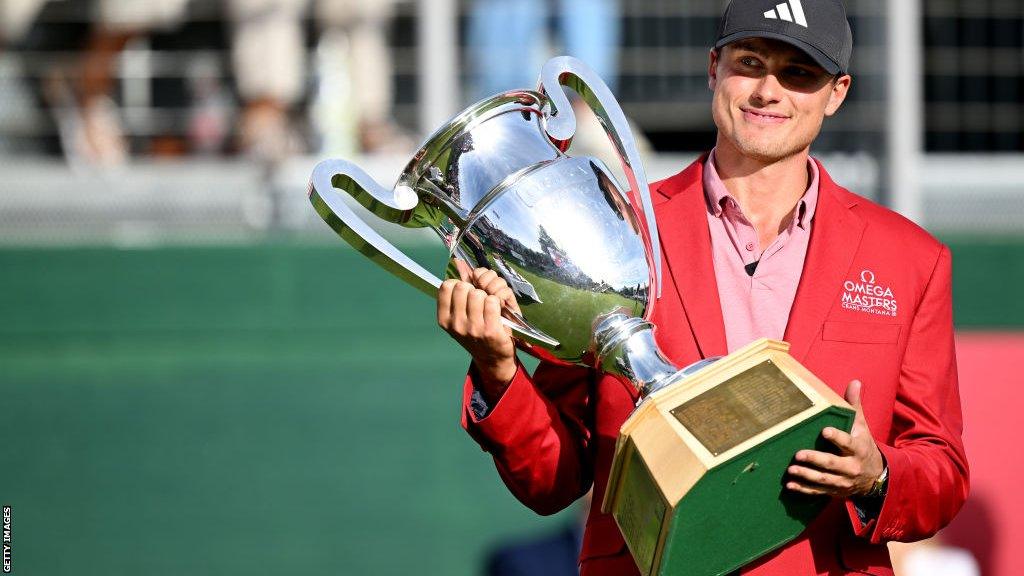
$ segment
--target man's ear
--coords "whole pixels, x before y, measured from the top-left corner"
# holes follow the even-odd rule
[[[852,78],[849,74],[845,74],[832,82],[831,90],[828,103],[825,112],[825,116],[832,116],[837,112],[847,97],[849,89],[852,83]]]
[[[708,80],[708,86],[711,91],[715,91],[717,84],[717,68],[720,56],[720,50],[716,49],[711,49],[709,55]]]

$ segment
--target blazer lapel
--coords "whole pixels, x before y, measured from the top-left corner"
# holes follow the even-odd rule
[[[821,328],[830,309],[838,300],[843,282],[846,278],[863,235],[865,223],[849,209],[856,204],[856,197],[840,190],[819,163],[821,176],[818,203],[813,222],[811,235],[804,266],[786,329],[785,338],[791,345],[790,354],[799,361],[803,360]]]
[[[658,212],[659,230],[664,254],[672,254],[672,259],[665,261],[680,298],[700,354],[703,358],[727,354],[727,349],[724,325],[713,263],[710,237],[702,179],[704,156],[677,176],[663,182],[657,191],[669,199]]]

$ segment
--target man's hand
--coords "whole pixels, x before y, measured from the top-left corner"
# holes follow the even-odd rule
[[[822,432],[823,437],[833,443],[839,450],[839,455],[811,450],[801,450],[794,456],[795,463],[789,466],[786,488],[794,491],[815,495],[828,495],[841,498],[867,495],[884,468],[883,458],[867,426],[860,399],[861,383],[855,379],[849,384],[845,398],[857,412],[850,434],[831,427],[824,428]]]
[[[484,268],[471,269],[464,261],[456,260],[456,265],[463,280],[450,279],[443,282],[438,292],[437,319],[439,326],[451,335],[471,356],[481,380],[480,391],[486,401],[493,405],[499,400],[516,373],[515,350],[510,329],[501,323],[501,311],[503,303],[514,310],[519,310],[514,294],[505,281],[495,271]]]

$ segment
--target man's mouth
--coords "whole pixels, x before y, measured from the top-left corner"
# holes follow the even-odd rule
[[[788,116],[772,112],[747,108],[741,108],[745,119],[749,122],[760,124],[780,124],[788,120]]]

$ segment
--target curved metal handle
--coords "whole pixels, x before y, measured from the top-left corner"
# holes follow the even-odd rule
[[[564,86],[573,90],[588,104],[600,121],[610,141],[619,155],[634,201],[639,197],[647,227],[644,239],[649,246],[655,272],[656,298],[661,297],[662,275],[659,235],[645,171],[633,136],[625,116],[619,104],[603,80],[581,60],[566,55],[550,59],[542,68],[539,90],[549,98],[550,110],[546,115],[546,132],[554,144],[563,151],[567,149],[576,131],[576,119],[564,89],[548,91],[547,87]]]
[[[355,164],[339,159],[332,159],[319,162],[314,169],[308,187],[309,198],[317,213],[340,237],[365,256],[403,281],[436,300],[441,282],[439,278],[422,267],[370,227],[342,201],[339,191],[346,192],[377,217],[395,223],[401,223],[410,219],[420,199],[412,189],[399,184],[393,192],[382,187]],[[532,328],[522,316],[506,308],[502,320],[519,337],[531,343],[558,346],[558,341]]]
[[[376,216],[394,223],[400,223],[408,219],[419,201],[414,191],[407,187],[399,186],[393,191],[383,188],[361,169],[352,163],[337,158],[319,162],[313,170],[308,189],[309,198],[315,210],[328,225],[344,240],[375,263],[415,288],[436,299],[441,280],[407,256],[363,221],[340,197],[339,190],[346,192]]]

